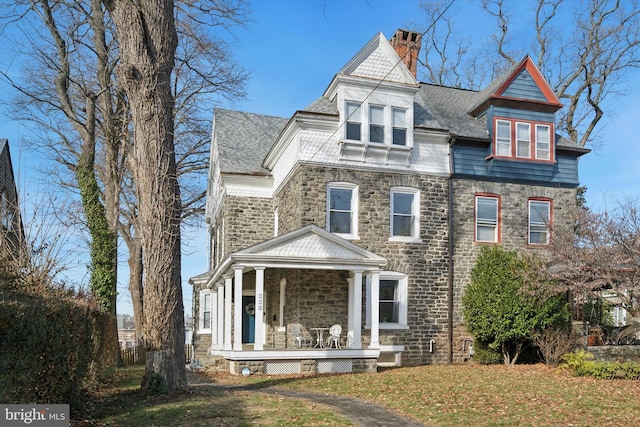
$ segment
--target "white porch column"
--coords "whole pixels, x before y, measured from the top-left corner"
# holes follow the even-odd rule
[[[264,348],[265,335],[264,330],[264,277],[265,267],[255,267],[256,277],[255,312],[255,327],[254,350],[263,350]]]
[[[224,340],[223,349],[230,351],[232,348],[232,281],[232,277],[229,276],[225,278],[224,305]]]
[[[284,327],[284,314],[285,300],[286,282],[287,284],[286,278],[283,278],[280,282],[280,290],[279,311],[279,327]]]
[[[371,272],[371,305],[370,309],[371,315],[371,342],[369,348],[372,349],[379,349],[379,277],[380,273],[377,271]]]
[[[243,267],[234,266],[234,302],[233,345],[233,351],[242,351],[242,300],[243,278]]]
[[[363,271],[354,271],[354,276],[352,285],[350,287],[350,296],[352,293],[353,303],[349,309],[352,322],[350,328],[353,332],[353,341],[351,349],[362,349],[362,341],[361,337],[362,333],[362,277]]]
[[[213,351],[217,349],[218,343],[222,338],[218,333],[218,326],[217,328],[218,320],[218,305],[217,303],[218,299],[219,289],[214,289],[211,293],[211,323],[211,342],[210,351]]]
[[[224,340],[224,303],[225,287],[219,286],[217,290],[217,338],[218,336],[216,350],[223,350]]]
[[[353,287],[354,279],[351,277],[347,278],[348,288],[348,312],[347,331],[353,335],[354,325],[353,317],[354,307],[354,302]]]

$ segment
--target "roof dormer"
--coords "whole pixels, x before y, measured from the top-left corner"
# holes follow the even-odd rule
[[[521,109],[546,113],[554,113],[563,106],[531,58],[527,55],[521,62],[517,64],[479,93],[478,101],[468,113],[476,118],[492,106],[508,108]]]
[[[407,165],[413,145],[414,96],[420,88],[414,74],[408,67],[415,69],[421,39],[420,34],[400,29],[389,42],[381,32],[372,39],[338,72],[325,92],[323,96],[335,102],[340,119],[339,129],[340,159],[368,163],[399,165]]]

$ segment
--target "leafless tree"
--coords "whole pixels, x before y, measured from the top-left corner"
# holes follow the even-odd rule
[[[425,1],[422,6],[425,13],[429,30],[427,36],[423,37],[426,77],[433,83],[478,89],[487,85],[529,52],[558,97],[565,105],[561,113],[559,127],[571,140],[583,146],[597,141],[598,126],[605,112],[604,102],[610,95],[621,95],[624,91],[624,78],[629,71],[640,67],[640,6],[637,0],[583,0],[572,2],[561,0],[531,0],[530,4],[500,0],[483,0],[482,7],[486,14],[497,23],[491,39],[492,43],[475,50],[470,49],[470,37],[479,35],[467,33],[453,26],[455,9],[447,10],[449,3]],[[513,16],[528,16],[534,24],[529,46],[523,41],[517,42],[513,36],[519,29],[521,38],[523,25],[517,26]]]
[[[143,300],[142,249],[136,222],[138,215],[137,199],[128,160],[133,146],[131,123],[127,100],[114,71],[119,58],[118,44],[113,35],[113,22],[102,10],[101,2],[88,0],[71,0],[62,2],[30,1],[6,6],[4,18],[15,19],[30,42],[33,61],[26,70],[30,75],[22,82],[13,82],[23,95],[17,104],[16,118],[25,120],[38,135],[32,141],[35,147],[52,154],[65,168],[48,171],[68,194],[78,187],[76,176],[79,164],[90,165],[81,161],[84,157],[77,130],[78,122],[83,120],[81,129],[94,127],[94,169],[100,195],[89,200],[104,203],[106,218],[111,228],[118,230],[128,249],[129,285],[136,323],[137,336],[142,338]],[[215,27],[225,29],[232,25],[243,25],[247,18],[243,0],[217,0],[204,6],[198,2],[184,1],[179,4],[176,20],[179,41],[171,87],[175,95],[175,134],[178,177],[181,188],[183,224],[203,213],[209,141],[210,110],[215,98],[226,97],[231,99],[243,97],[246,73],[235,64],[224,41],[216,38]],[[58,96],[53,82],[58,82],[61,69],[65,71],[69,85],[65,105]],[[72,211],[66,214],[75,216],[78,224],[87,227],[91,217],[78,214]],[[87,101],[95,98],[100,94],[95,103],[94,114],[87,116]]]
[[[553,230],[553,237],[551,257],[547,266],[546,272],[560,290],[567,291],[575,298],[582,298],[587,295],[604,292],[615,296],[632,318],[631,322],[640,323],[640,301],[638,297],[640,290],[640,207],[634,203],[620,203],[616,208],[603,213],[596,213],[580,207],[576,227],[557,228]]]
[[[120,49],[119,80],[127,93],[133,124],[134,149],[131,157],[133,176],[137,192],[138,212],[137,224],[143,254],[144,284],[144,312],[143,329],[147,358],[143,389],[148,392],[159,385],[171,394],[186,389],[184,344],[185,338],[181,282],[180,219],[181,213],[180,192],[178,184],[174,140],[174,99],[171,86],[176,48],[178,43],[174,17],[174,3],[170,0],[137,2],[133,0],[108,0],[105,4],[114,22]]]

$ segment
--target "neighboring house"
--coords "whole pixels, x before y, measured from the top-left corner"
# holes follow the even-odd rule
[[[0,222],[2,226],[2,239],[0,239],[0,244],[9,246],[8,248],[14,256],[18,254],[18,249],[24,249],[25,246],[23,226],[20,213],[18,196],[12,163],[10,153],[8,140],[0,138]],[[3,246],[2,251],[6,250]]]
[[[418,83],[415,76],[421,35],[400,29],[390,41],[380,32],[337,73],[322,96],[289,119],[218,109],[214,113],[206,219],[210,236],[209,271],[190,279],[194,289],[194,356],[202,364],[240,374],[244,368],[263,373],[376,371],[377,366],[462,362],[469,359],[472,338],[463,327],[460,300],[480,247],[497,243],[509,248],[537,251],[547,248],[553,225],[572,222],[575,207],[579,157],[588,151],[555,134],[555,112],[562,106],[528,56],[481,92]],[[341,324],[340,349],[315,347],[319,330]]]

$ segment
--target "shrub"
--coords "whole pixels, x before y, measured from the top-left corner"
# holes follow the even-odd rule
[[[496,349],[489,348],[487,344],[479,340],[474,340],[474,349],[473,360],[478,363],[486,365],[490,365],[499,364],[503,362],[503,357],[500,351]]]
[[[616,378],[623,379],[640,379],[640,364],[633,362],[611,362],[597,361],[592,354],[581,349],[574,352],[566,354],[563,358],[564,363],[562,367],[569,370],[574,376],[590,376],[599,379],[612,379]]]
[[[532,334],[532,340],[538,349],[547,366],[556,367],[561,361],[562,357],[575,347],[576,339],[576,335],[569,329],[558,326],[552,326],[541,331],[537,331]]]
[[[471,281],[462,298],[463,311],[466,324],[476,339],[487,344],[489,348],[501,351],[505,364],[514,364],[529,341],[529,337],[533,330],[540,329],[567,321],[569,315],[566,300],[562,295],[543,296],[529,291],[538,278],[528,262],[515,251],[506,251],[500,247],[483,247],[471,272]]]
[[[58,289],[50,289],[47,295],[32,293],[2,295],[4,302],[0,311],[0,382],[0,401],[16,403],[69,403],[73,405],[79,403],[84,385],[102,372],[105,365],[102,360],[105,331],[110,330],[110,323],[115,323],[111,316],[81,298],[74,298],[69,292]]]

